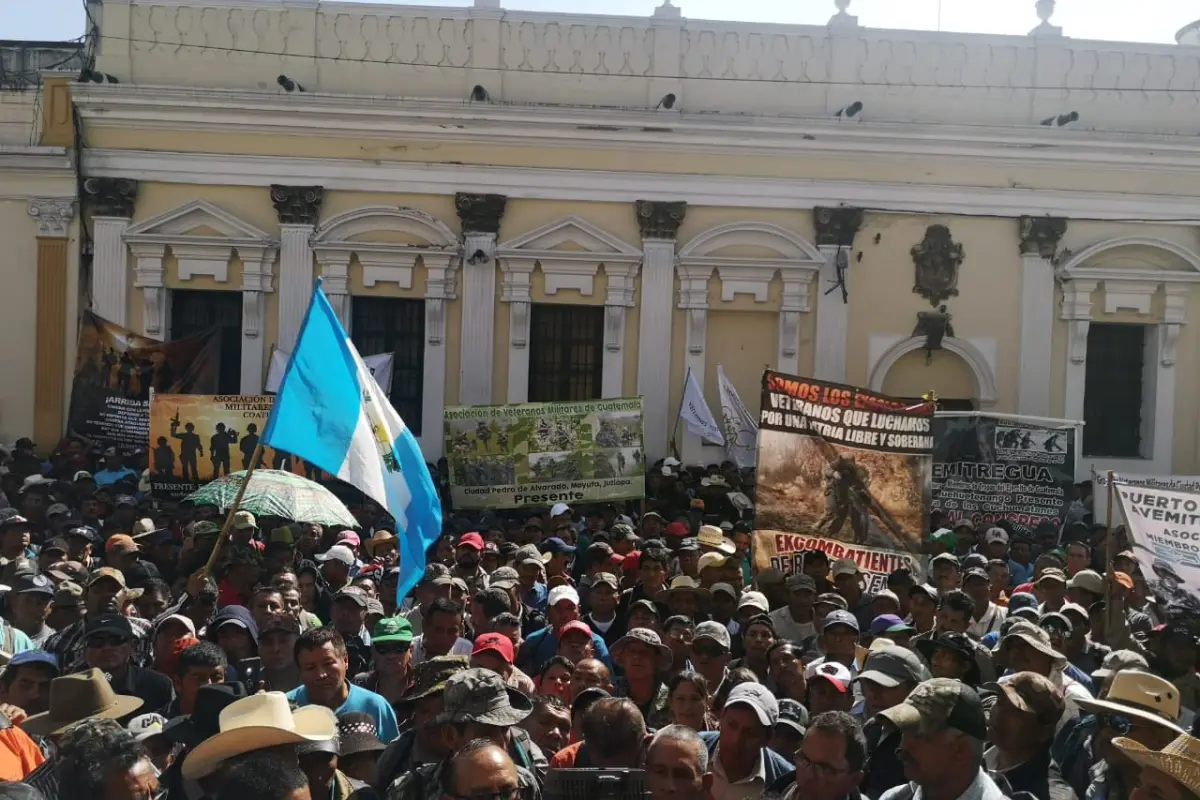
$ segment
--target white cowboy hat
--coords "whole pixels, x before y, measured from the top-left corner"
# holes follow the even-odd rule
[[[1181,714],[1181,701],[1178,689],[1171,683],[1162,677],[1138,670],[1124,669],[1115,675],[1108,693],[1103,700],[1087,698],[1076,701],[1083,710],[1093,713],[1117,713],[1167,728],[1177,733],[1186,732],[1177,724]]]
[[[185,779],[196,780],[212,773],[226,760],[237,755],[274,746],[329,740],[337,734],[337,719],[331,710],[322,706],[306,706],[292,713],[286,695],[281,692],[262,692],[233,702],[221,711],[219,717],[220,732],[197,745],[186,757],[182,767],[182,774]]]
[[[1193,796],[1200,795],[1200,741],[1186,734],[1181,734],[1160,751],[1150,750],[1135,740],[1124,737],[1117,737],[1111,742],[1128,758],[1143,768],[1153,769],[1163,773],[1185,787]]]

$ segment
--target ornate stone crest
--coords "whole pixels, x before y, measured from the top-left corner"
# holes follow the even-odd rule
[[[675,239],[679,227],[685,217],[687,204],[683,201],[673,202],[663,202],[638,200],[636,204],[637,221],[643,238],[648,239]]]
[[[1055,259],[1059,242],[1066,231],[1068,221],[1064,218],[1023,216],[1019,218],[1021,245],[1021,254],[1037,254],[1046,259]]]
[[[856,234],[863,224],[863,210],[851,207],[814,207],[813,216],[818,246],[852,247]]]
[[[95,216],[115,217],[132,218],[137,193],[138,185],[137,180],[119,178],[91,177],[84,180],[84,193],[88,200]]]
[[[504,195],[494,194],[479,194],[457,193],[455,197],[455,205],[464,232],[498,234],[507,199]]]
[[[276,209],[280,224],[310,225],[315,227],[318,223],[320,208],[323,201],[323,186],[298,186],[272,185],[270,190],[271,200]]]
[[[924,239],[921,243],[913,247],[911,251],[915,266],[915,280],[913,291],[925,298],[935,307],[945,299],[960,294],[957,288],[958,270],[965,257],[962,245],[953,241],[950,230],[945,225],[931,225],[927,229]]]

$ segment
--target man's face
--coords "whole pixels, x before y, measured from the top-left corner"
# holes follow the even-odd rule
[[[906,699],[912,687],[909,683],[901,682],[897,687],[887,687],[870,680],[860,680],[859,682],[862,688],[867,709],[869,716],[873,716],[879,712],[900,704]]]
[[[462,619],[456,614],[441,612],[435,612],[426,622],[423,634],[427,658],[435,656],[447,655],[460,637],[462,632]]]
[[[1068,545],[1067,551],[1066,568],[1068,576],[1072,576],[1081,570],[1090,568],[1090,558],[1087,548],[1077,544]]]
[[[647,751],[645,767],[650,795],[655,800],[707,800],[712,779],[700,769],[700,754],[696,746],[676,740],[661,739]]]
[[[523,725],[535,743],[546,753],[551,754],[556,753],[567,745],[571,727],[571,716],[569,710],[557,708],[547,705],[541,705]]]
[[[267,632],[261,636],[259,642],[259,653],[265,669],[278,670],[288,668],[294,663],[294,646],[298,635],[282,630]]]
[[[1022,753],[1033,732],[1038,731],[1040,727],[1034,714],[1017,709],[1002,691],[997,696],[997,701],[988,719],[989,741],[1003,753]]]
[[[191,708],[198,690],[203,686],[221,683],[225,680],[225,667],[221,666],[213,667],[194,667],[188,668],[182,677],[175,677],[173,681],[185,707]]]
[[[694,578],[698,577],[698,564],[700,554],[698,550],[678,552],[678,562],[681,573]]]
[[[749,533],[743,532],[733,533],[732,540],[736,549],[736,554],[739,560],[744,559],[745,555],[749,552],[751,545],[751,537]]]
[[[719,642],[707,637],[692,641],[691,660],[698,670],[708,678],[722,675],[731,660],[731,654]]]
[[[1013,637],[1004,643],[1003,650],[1006,664],[1012,672],[1031,671],[1049,678],[1053,662],[1051,657],[1039,651],[1021,639]]]
[[[794,648],[779,647],[772,652],[769,659],[770,675],[780,690],[786,691],[788,696],[799,699],[803,697],[806,690],[806,681],[804,675],[804,663]]]
[[[660,625],[658,617],[647,609],[639,607],[630,612],[629,621],[629,629],[638,628],[645,628],[650,630],[659,631]]]
[[[852,771],[845,757],[846,749],[845,737],[841,733],[831,730],[817,729],[805,736],[795,757],[797,796],[815,800],[840,800],[848,796],[861,780],[861,771]]]
[[[970,623],[969,615],[964,611],[958,609],[954,609],[943,606],[937,611],[936,617],[937,619],[937,628],[943,632],[951,632],[966,633]]]
[[[690,591],[674,591],[670,596],[667,603],[672,615],[681,615],[689,618],[694,619],[696,615],[698,604],[698,600],[695,593]]]
[[[965,679],[970,666],[959,652],[945,647],[937,647],[934,651],[931,661],[931,672],[935,678],[947,678],[959,680]]]
[[[362,629],[366,615],[366,609],[353,600],[344,598],[332,603],[331,616],[334,627],[344,636],[349,635],[357,635]]]
[[[264,628],[267,622],[274,616],[285,612],[282,594],[275,592],[270,593],[259,593],[255,595],[251,609],[252,615],[260,629]],[[298,591],[295,602],[299,603]],[[334,604],[335,609],[338,604]]]
[[[17,706],[30,715],[42,713],[48,709],[49,693],[49,686],[54,674],[48,665],[29,664],[17,667],[16,677],[2,699],[3,702]]]
[[[1008,545],[1001,541],[991,541],[986,546],[986,552],[989,559],[996,559],[1007,560],[1008,556]]]
[[[837,575],[834,579],[834,586],[836,591],[845,597],[857,599],[858,595],[861,591],[860,584],[860,576],[856,573],[851,574],[843,574]]]
[[[986,611],[990,602],[990,581],[979,577],[973,577],[967,581],[963,586],[963,590],[970,596],[974,603],[977,611]]]
[[[296,656],[300,671],[300,677],[312,702],[318,704],[325,704],[337,695],[344,683],[348,665],[348,656],[344,653],[338,654],[331,643],[324,643],[320,648],[303,650]]]
[[[104,577],[94,581],[87,587],[86,598],[87,612],[95,617],[105,613],[116,613],[118,609],[117,597],[122,591],[120,584],[113,578]]]
[[[227,623],[221,625],[217,633],[218,644],[225,653],[230,661],[236,661],[254,656],[254,643],[247,629],[238,624]]]
[[[512,672],[512,667],[499,653],[490,650],[472,655],[470,661],[471,668],[487,669],[506,679]]]
[[[857,632],[848,626],[840,624],[824,627],[822,634],[822,643],[825,653],[832,658],[845,660],[854,657],[856,650]]]
[[[522,584],[527,587],[531,587],[537,582],[541,575],[542,569],[539,565],[529,563],[518,566],[518,573]]]
[[[815,597],[815,593],[808,589],[791,590],[788,595],[788,605],[793,615],[805,615],[812,610]]]
[[[560,628],[568,623],[579,619],[579,609],[577,605],[569,599],[563,599],[547,609],[547,620],[554,629]]]
[[[4,550],[11,553],[17,553],[29,546],[30,540],[30,532],[28,527],[24,525],[13,525],[4,529],[2,539]]]
[[[1010,548],[1011,559],[1022,565],[1027,565],[1031,556],[1031,550],[1029,544],[1023,541],[1017,541],[1012,544]]]
[[[814,678],[808,682],[808,696],[810,713],[813,715],[827,711],[849,711],[852,703],[852,694],[848,691],[841,691],[826,678]]]
[[[614,611],[617,605],[619,597],[616,590],[605,583],[593,585],[588,593],[588,600],[593,614],[597,614],[600,618],[606,617]]]
[[[159,782],[155,768],[148,757],[144,757],[129,769],[110,769],[105,773],[101,797],[105,800],[137,800],[156,796],[159,790]]]
[[[657,670],[659,655],[658,651],[650,645],[640,641],[635,640],[629,642],[622,648],[619,662],[627,677],[632,681],[641,681],[652,680]]]
[[[465,571],[469,572],[474,570],[478,567],[480,558],[480,551],[472,547],[465,546],[456,548],[455,553],[455,559],[458,566]]]
[[[28,632],[35,633],[40,630],[49,612],[51,596],[38,592],[27,592],[19,594],[10,594],[8,598],[13,617],[12,622],[19,628]]]
[[[770,629],[760,624],[750,625],[744,636],[744,644],[747,655],[765,660],[767,652],[774,643],[775,638]]]
[[[960,579],[960,573],[959,568],[952,563],[942,561],[933,565],[934,586],[941,592],[945,592],[958,587]]]
[[[727,706],[722,710],[720,720],[719,745],[724,753],[731,751],[737,755],[737,760],[744,763],[753,763],[757,757],[761,748],[765,746],[770,737],[770,730],[760,722],[755,710],[742,704]]]
[[[710,609],[714,620],[727,624],[733,617],[736,611],[736,606],[737,602],[735,598],[723,591],[713,593],[710,605]]]
[[[951,754],[957,755],[961,748],[953,747],[956,737],[963,736],[955,731],[942,731],[932,734],[922,734],[913,730],[906,730],[902,736],[898,751],[899,757],[904,769],[905,777],[921,785],[937,784],[948,772],[959,768]]]
[[[574,663],[586,658],[592,658],[594,654],[594,647],[591,637],[581,631],[571,631],[558,641],[558,654],[566,657]]]
[[[650,561],[643,559],[640,564],[639,569],[639,578],[642,584],[648,589],[655,590],[663,586],[666,578],[666,571],[662,564],[655,561]]]
[[[88,666],[100,669],[106,672],[119,672],[130,663],[132,652],[132,638],[121,634],[105,632],[97,632],[88,636],[86,640],[85,659]]]
[[[989,588],[989,592],[998,592],[1007,590],[1010,582],[1011,573],[1006,563],[1002,565],[997,565],[989,566],[988,571],[989,579],[990,583]]]
[[[922,592],[914,592],[909,598],[909,604],[910,612],[913,616],[915,620],[927,621],[932,619],[936,611],[936,607],[932,599]]]
[[[575,669],[571,676],[570,685],[570,695],[573,700],[583,690],[589,688],[600,688],[608,691],[611,687],[611,678],[607,669],[601,661],[590,657],[576,663]]]
[[[139,616],[143,619],[151,621],[155,619],[165,611],[169,604],[167,599],[160,590],[147,590],[136,600]]]
[[[1057,610],[1061,607],[1065,599],[1065,584],[1055,579],[1047,579],[1039,582],[1034,588],[1034,593],[1038,600],[1050,610]]]

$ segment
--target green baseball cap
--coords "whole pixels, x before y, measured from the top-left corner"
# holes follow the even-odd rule
[[[408,619],[401,617],[385,617],[377,622],[372,633],[372,643],[412,643],[413,637],[412,626]]]

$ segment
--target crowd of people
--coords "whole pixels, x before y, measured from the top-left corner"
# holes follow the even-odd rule
[[[397,537],[391,521],[367,502],[354,506],[360,527],[326,526],[156,501],[146,493],[139,456],[107,448],[95,465],[87,448],[69,442],[45,462],[25,439],[3,457],[0,563],[0,797],[112,800],[459,800],[591,796],[692,800],[956,800],[1071,800],[1200,800],[1200,742],[1191,735],[1200,703],[1195,616],[1187,608],[1150,597],[1135,554],[1123,549],[1107,564],[1107,529],[1080,515],[1030,531],[933,515],[926,570],[866,576],[855,561],[808,550],[794,574],[751,566],[753,475],[730,464],[685,468],[672,458],[651,466],[648,503],[446,516],[446,534],[430,549],[422,579],[407,597],[398,597]],[[205,568],[227,521],[229,533],[211,572]]]

